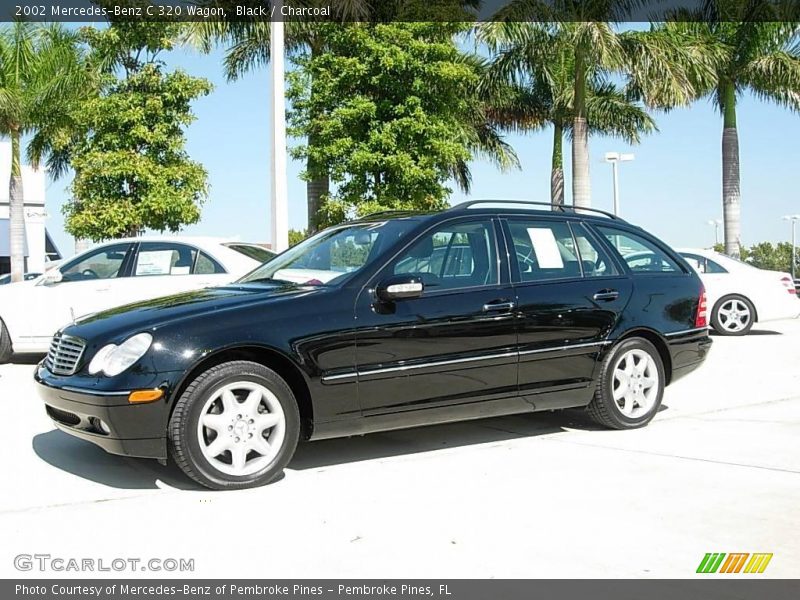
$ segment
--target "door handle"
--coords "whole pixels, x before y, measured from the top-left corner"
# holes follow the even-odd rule
[[[610,289],[606,289],[597,292],[593,295],[593,299],[599,301],[609,301],[616,300],[619,296],[619,291]]]
[[[515,302],[511,301],[493,301],[495,302],[490,302],[483,305],[483,312],[507,311],[511,310],[516,306]]]

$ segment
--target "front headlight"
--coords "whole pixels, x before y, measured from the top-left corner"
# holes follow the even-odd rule
[[[123,372],[131,366],[145,354],[152,344],[152,336],[147,333],[141,333],[133,336],[120,345],[110,344],[105,346],[98,351],[91,362],[88,369],[89,373],[93,375],[103,372],[106,376],[113,377]]]

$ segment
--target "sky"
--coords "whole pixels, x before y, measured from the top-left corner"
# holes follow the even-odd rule
[[[611,166],[602,161],[607,151],[635,153],[635,161],[620,164],[620,211],[623,218],[647,229],[674,247],[707,247],[714,243],[714,228],[707,221],[722,218],[721,181],[721,118],[710,102],[702,99],[689,108],[654,114],[660,131],[644,138],[641,144],[632,147],[617,139],[594,136],[589,140],[592,201],[595,208],[611,210],[613,201]],[[269,92],[267,67],[257,70],[230,84],[225,79],[222,66],[223,51],[202,55],[180,48],[164,56],[168,68],[181,68],[193,75],[205,77],[215,85],[214,91],[194,104],[197,120],[187,129],[187,149],[191,157],[203,164],[209,173],[210,195],[203,209],[201,222],[184,229],[185,234],[229,237],[254,242],[268,242],[270,233]],[[789,240],[789,224],[779,217],[800,212],[800,116],[746,95],[737,106],[741,160],[742,244]],[[455,190],[450,202],[486,198],[523,199],[549,202],[552,130],[507,137],[520,159],[522,169],[502,172],[489,162],[472,162],[473,186],[469,197]],[[74,241],[64,230],[61,208],[66,199],[70,175],[47,184],[48,230],[64,256],[73,255]],[[300,179],[303,164],[290,160],[288,167],[290,228],[302,229],[307,224],[305,182]],[[564,144],[566,203],[571,203],[569,144]]]

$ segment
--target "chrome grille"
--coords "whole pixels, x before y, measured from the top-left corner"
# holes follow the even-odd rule
[[[85,342],[78,338],[58,333],[53,338],[48,354],[45,360],[45,365],[50,372],[57,375],[71,375],[75,373],[85,348]]]

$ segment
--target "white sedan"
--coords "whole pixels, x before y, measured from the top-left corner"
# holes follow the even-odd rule
[[[13,352],[47,352],[53,335],[59,328],[77,317],[130,303],[200,288],[226,284],[239,278],[275,255],[271,252],[255,244],[211,238],[167,237],[142,237],[116,240],[97,246],[64,262],[36,279],[0,287],[0,362],[6,362]]]
[[[800,300],[789,273],[760,269],[739,260],[706,249],[682,249],[678,251],[699,274],[705,286],[712,327],[721,335],[745,335],[756,322],[797,317],[800,313]]]

